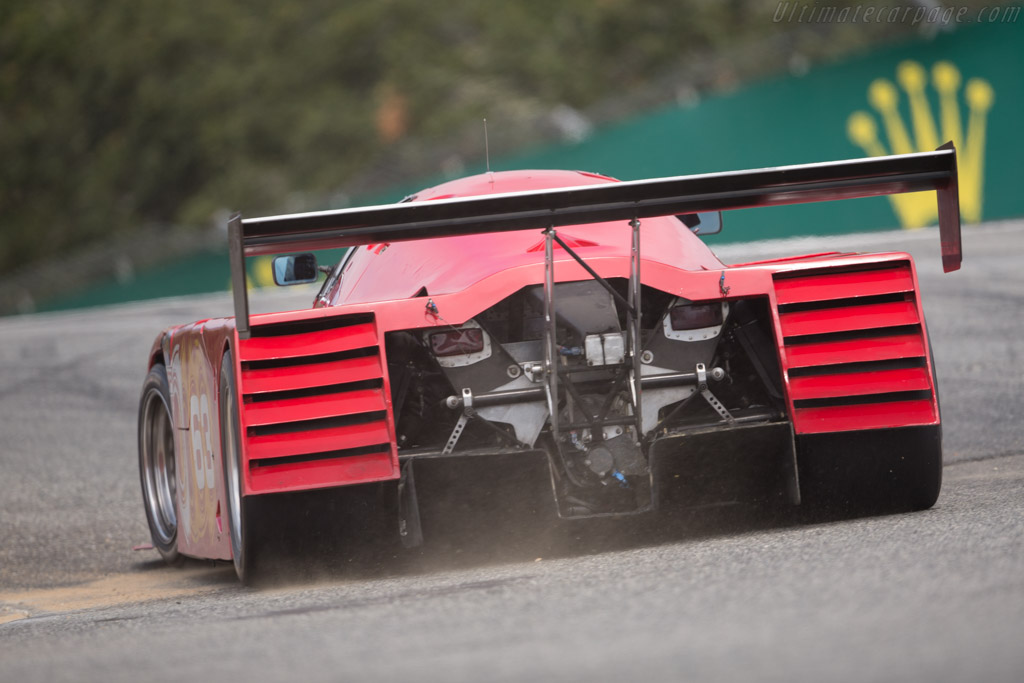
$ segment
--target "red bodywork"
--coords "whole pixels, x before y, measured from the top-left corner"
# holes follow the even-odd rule
[[[384,333],[395,330],[457,326],[526,286],[544,282],[544,243],[541,231],[536,229],[358,246],[339,282],[315,309],[251,316],[251,338],[239,339],[232,319],[208,320],[167,330],[158,337],[150,361],[168,364],[178,454],[190,454],[190,467],[178,466],[180,551],[188,555],[227,559],[231,553],[222,513],[224,492],[217,426],[219,371],[224,350],[233,349],[240,402],[245,496],[398,479],[400,472],[390,385],[384,354]],[[740,265],[725,265],[674,217],[643,219],[639,278],[644,285],[699,303],[766,297],[772,313],[786,404],[796,435],[939,424],[932,365],[913,261],[908,254],[820,254]],[[490,173],[451,182],[421,193],[415,201],[608,183],[613,180],[590,174],[555,171]],[[630,278],[630,228],[625,221],[560,228],[559,235],[603,278]],[[554,276],[557,282],[585,280],[591,276],[563,250],[556,250]],[[857,363],[910,358],[924,359],[919,367],[865,372]],[[832,341],[815,336],[840,331],[860,331],[854,338]],[[356,423],[324,428],[324,420],[363,415]],[[302,396],[302,388],[336,386],[336,393]],[[289,398],[261,402],[261,393],[291,391]],[[855,397],[891,395],[892,401],[857,403]],[[821,406],[819,399],[854,397],[848,404]],[[274,361],[310,357],[311,363],[278,366]],[[878,295],[902,295],[901,300],[876,303]],[[292,423],[286,433],[276,433],[275,426]],[[318,428],[303,431],[304,420]],[[807,302],[822,304],[804,311]]]

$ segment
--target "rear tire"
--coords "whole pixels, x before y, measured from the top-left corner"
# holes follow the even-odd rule
[[[177,497],[177,463],[174,445],[174,431],[170,408],[170,394],[166,370],[164,364],[155,364],[145,379],[140,400],[138,431],[138,444],[140,475],[145,510],[153,544],[167,564],[181,565],[185,558],[178,552]]]
[[[222,358],[219,397],[221,450],[227,515],[233,562],[237,576],[243,584],[251,583],[255,577],[258,550],[252,516],[253,502],[244,496],[243,469],[241,459],[239,415],[233,358],[231,351],[227,350]]]
[[[929,509],[936,501],[941,487],[942,467],[941,426],[927,426],[804,436],[798,438],[798,457],[801,494],[811,509],[844,515],[881,514]]]

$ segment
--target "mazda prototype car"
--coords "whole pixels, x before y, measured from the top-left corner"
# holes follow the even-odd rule
[[[229,221],[229,234],[235,316],[172,327],[158,334],[149,356],[139,415],[139,456],[145,507],[154,545],[171,564],[185,556],[231,560],[243,581],[251,578],[273,533],[286,535],[305,523],[306,499],[326,492],[359,500],[360,525],[412,547],[429,541],[436,507],[468,517],[517,508],[551,526],[582,518],[664,514],[666,510],[729,503],[860,505],[882,512],[928,509],[939,494],[942,466],[941,425],[935,373],[914,264],[908,253],[821,253],[743,264],[723,264],[699,236],[718,230],[725,210],[930,190],[937,193],[944,269],[956,270],[961,258],[955,150],[948,144],[935,152],[628,182],[588,173],[557,171],[492,172],[449,182],[392,205]],[[309,310],[250,315],[246,283],[245,257],[271,254],[278,284],[325,280]],[[320,523],[346,525],[348,513],[342,506],[317,509]],[[349,247],[338,263],[318,266],[313,251]],[[279,524],[292,511],[298,522]]]

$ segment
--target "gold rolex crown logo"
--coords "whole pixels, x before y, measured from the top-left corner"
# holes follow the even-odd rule
[[[942,142],[952,140],[958,150],[960,209],[965,222],[974,223],[981,221],[986,118],[994,100],[994,91],[986,80],[974,77],[967,81],[963,94],[969,111],[966,141],[963,134],[959,97],[961,74],[955,65],[947,61],[939,61],[932,66],[931,83],[938,96],[941,127],[941,137],[926,94],[927,72],[920,63],[908,59],[897,66],[896,79],[908,98],[914,136],[912,141],[899,111],[899,91],[892,81],[882,78],[872,81],[867,92],[868,101],[881,119],[889,145],[888,152],[879,139],[875,117],[862,110],[851,114],[847,122],[847,137],[871,156],[878,156],[935,150]],[[916,228],[936,223],[937,205],[931,192],[889,195],[894,210],[903,228]]]

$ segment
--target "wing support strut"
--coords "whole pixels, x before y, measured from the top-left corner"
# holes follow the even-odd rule
[[[545,313],[544,344],[545,353],[544,366],[545,390],[550,415],[552,436],[557,444],[562,432],[589,427],[593,441],[603,440],[603,427],[615,424],[629,424],[634,426],[637,441],[642,442],[642,369],[640,247],[640,220],[634,217],[629,223],[631,230],[630,274],[627,300],[618,292],[557,235],[555,228],[551,227],[544,231],[545,251],[544,309]],[[555,295],[555,270],[554,247],[556,243],[570,256],[625,309],[627,318],[627,339],[626,358],[618,370],[627,378],[633,416],[628,419],[607,417],[619,384],[618,380],[595,416],[582,400],[573,381],[572,373],[561,367],[561,357],[557,339],[557,319]],[[560,406],[560,385],[564,385],[565,398],[569,406],[569,423],[562,424]],[[582,412],[583,420],[575,420],[576,410]]]

